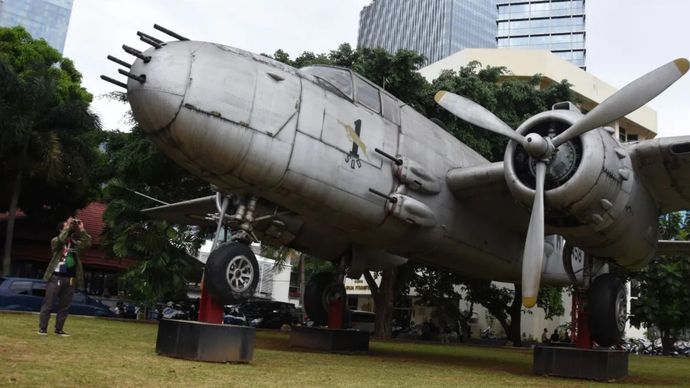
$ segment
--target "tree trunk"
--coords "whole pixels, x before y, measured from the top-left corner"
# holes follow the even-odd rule
[[[506,333],[507,339],[511,341],[514,346],[518,347],[522,345],[521,340],[521,288],[516,283],[515,287],[515,291],[513,300],[509,306],[503,304],[497,305],[485,306],[491,315],[493,315],[499,322]],[[510,321],[508,321],[507,317],[510,317]]]
[[[395,286],[398,270],[395,268],[382,271],[382,276],[380,286],[376,285],[375,281],[369,272],[364,271],[364,276],[371,291],[372,296],[374,300],[375,322],[375,326],[374,337],[379,338],[388,339],[392,337],[392,321],[395,293]]]
[[[671,335],[671,330],[662,330],[661,332],[662,348],[662,354],[667,356],[670,355],[673,350],[674,346],[675,340],[674,336]]]
[[[3,276],[10,276],[11,257],[14,227],[18,205],[18,200],[21,189],[23,171],[21,169],[17,174],[15,181],[9,206],[8,217],[6,228],[6,232],[4,249],[3,264],[2,272]]]
[[[460,319],[458,323],[459,334],[461,339],[464,338],[465,341],[469,341],[471,337],[471,321],[473,314],[474,302],[471,302],[470,305],[469,310],[463,313],[461,310],[460,315]]]
[[[520,284],[514,284],[515,292],[513,300],[511,305],[509,309],[511,320],[509,330],[506,334],[508,339],[513,342],[513,346],[518,347],[522,346],[521,339],[522,339],[521,334],[521,302],[522,298]]]
[[[302,253],[300,253],[299,262],[299,302],[302,309],[304,306],[305,280],[305,255]]]

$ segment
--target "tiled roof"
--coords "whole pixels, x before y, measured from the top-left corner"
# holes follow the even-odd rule
[[[104,229],[103,214],[106,208],[105,203],[95,202],[91,202],[83,209],[77,211],[77,217],[81,219],[87,232],[92,236],[92,245],[96,246],[100,244],[100,237]]]

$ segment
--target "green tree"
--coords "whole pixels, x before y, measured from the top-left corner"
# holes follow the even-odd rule
[[[439,90],[446,90],[463,96],[481,105],[495,114],[513,128],[517,128],[523,121],[540,112],[549,110],[554,103],[565,101],[578,102],[567,81],[552,83],[540,88],[544,80],[540,75],[535,75],[528,80],[505,78],[508,74],[505,67],[484,67],[478,62],[474,61],[456,71],[446,69],[432,83],[429,96],[424,100],[427,104],[427,116],[438,118],[446,124],[447,130],[457,138],[490,160],[495,161],[502,161],[507,141],[504,137],[474,126],[461,120],[434,103],[433,94]]]
[[[377,284],[374,277],[371,272],[365,271],[363,274],[374,300],[375,322],[375,327],[373,335],[378,338],[391,338],[392,334],[392,321],[395,303],[397,299],[406,295],[409,287],[408,282],[413,270],[413,265],[406,264],[401,266],[380,271],[374,275],[381,277],[380,284]]]
[[[89,168],[99,164],[98,143],[100,128],[98,118],[88,110],[92,97],[81,85],[81,75],[75,68],[72,62],[42,40],[35,40],[21,27],[0,28],[0,133],[0,210],[9,212],[4,244],[3,275],[9,275],[15,216],[18,208],[37,219],[43,219],[52,223],[83,207],[89,199],[97,194],[99,169]]]
[[[654,258],[647,267],[632,275],[633,283],[632,293],[639,296],[631,300],[631,324],[639,328],[643,324],[650,328],[655,328],[660,332],[663,349],[663,354],[668,355],[673,349],[673,345],[682,331],[690,327],[690,289],[687,285],[690,281],[690,255],[667,255]],[[686,213],[671,213],[660,217],[661,235],[662,239],[688,240],[690,236],[690,222]]]
[[[506,333],[509,340],[516,346],[521,346],[521,333],[520,322],[522,314],[520,288],[515,286],[515,290],[499,286],[487,280],[470,279],[448,271],[420,266],[416,270],[411,283],[419,297],[418,304],[434,306],[441,310],[436,316],[440,325],[447,325],[451,327],[458,325],[466,334],[472,315],[471,311],[460,311],[459,300],[465,299],[470,305],[479,304],[485,307],[494,318],[499,322]],[[546,320],[564,313],[561,295],[562,289],[557,287],[542,286],[538,299],[537,306],[544,309]]]
[[[168,203],[209,195],[211,191],[207,183],[182,169],[158,150],[158,149],[136,125],[131,132],[109,132],[104,143],[108,167],[107,173],[113,178],[105,189],[104,194],[108,206],[104,215],[105,226],[103,234],[103,246],[110,255],[116,258],[130,257],[140,262],[123,275],[124,285],[130,297],[150,308],[155,302],[167,299],[176,299],[186,294],[186,289],[190,276],[199,276],[201,265],[195,258],[200,247],[209,233],[207,229],[171,224],[165,221],[152,219],[139,210],[160,204],[135,193],[141,193]],[[124,95],[114,94],[113,98],[126,99]]]
[[[139,263],[125,273],[121,279],[131,298],[149,307],[164,299],[177,299],[185,296],[189,276],[200,272],[201,266],[195,258],[203,241],[192,227],[172,225],[164,221],[150,219],[139,210],[146,207],[148,200],[137,195],[117,182],[110,182],[105,194],[109,204],[104,214],[105,228],[103,236],[104,248],[118,258],[128,257],[137,259]]]

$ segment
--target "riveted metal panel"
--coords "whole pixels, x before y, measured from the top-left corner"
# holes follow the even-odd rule
[[[336,208],[343,218],[338,221],[346,224],[351,220],[356,223],[364,221],[377,225],[384,217],[384,205],[381,198],[369,192],[369,187],[385,193],[392,191],[393,179],[390,171],[380,169],[368,163],[362,163],[361,167],[351,168],[350,164],[345,162],[345,155],[341,150],[298,132],[295,139],[294,148],[290,162],[288,175],[281,185],[285,189],[311,200],[315,204],[330,207],[322,210],[324,215],[329,214],[327,218],[331,218],[332,211]],[[373,154],[371,159],[378,158],[378,154]]]
[[[266,64],[255,64],[257,68],[256,90],[251,114],[250,127],[256,130],[275,136],[298,112],[300,95],[301,83],[297,76]]]
[[[204,169],[216,174],[224,174],[234,171],[241,163],[249,149],[252,137],[256,132],[247,127],[213,116],[201,111],[183,107],[170,131],[171,136],[178,148],[179,152],[195,156],[198,162]]]
[[[315,138],[320,138],[324,119],[326,91],[321,87],[305,79],[302,83],[301,105],[300,109],[298,122],[297,126],[298,130]]]
[[[257,79],[257,63],[249,56],[240,55],[211,44],[203,44],[193,55],[191,82],[184,103],[206,112],[212,115],[244,125],[249,125],[253,105]]]

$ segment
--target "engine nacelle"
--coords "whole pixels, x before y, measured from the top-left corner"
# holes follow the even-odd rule
[[[635,177],[627,150],[612,136],[614,132],[612,128],[605,127],[590,131],[561,145],[548,166],[545,184],[545,220],[547,233],[562,234],[572,245],[581,247],[597,257],[613,259],[619,264],[629,268],[634,268],[644,265],[653,255],[657,240],[657,220],[659,212],[651,196]],[[535,192],[535,160],[512,140],[507,147],[504,160],[506,181],[512,193],[518,201],[528,207],[532,205]],[[583,115],[568,104],[569,109],[556,109],[538,114],[525,121],[516,131],[524,135],[535,132],[543,136],[554,136],[562,132]]]

